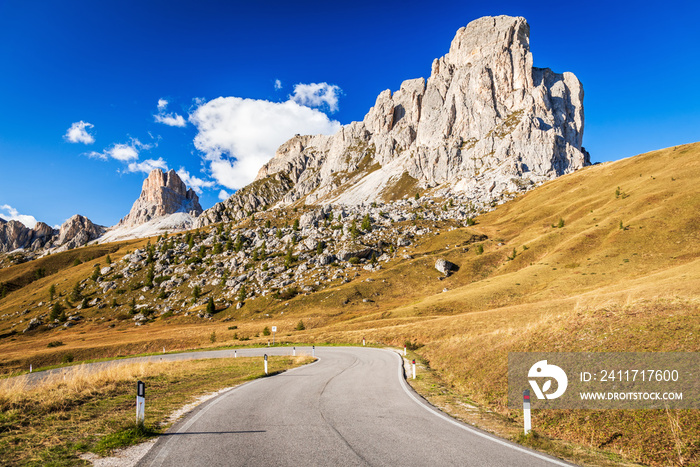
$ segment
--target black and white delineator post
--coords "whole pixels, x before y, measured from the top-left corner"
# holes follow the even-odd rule
[[[237,358],[237,350],[234,350],[234,358]]]
[[[523,407],[524,431],[524,434],[529,434],[531,430],[531,422],[530,399],[530,390],[523,390],[523,398],[524,402]]]
[[[312,356],[315,357],[315,346],[316,345],[312,346]]]
[[[145,419],[145,383],[141,381],[137,381],[137,394],[136,415],[136,419],[137,423],[142,424]]]
[[[412,361],[412,379],[416,379],[416,362],[414,358]]]
[[[362,345],[365,346],[365,338],[363,337],[362,341]]]
[[[297,348],[293,347],[293,356],[296,356],[296,349]]]
[[[265,373],[267,376],[268,372],[268,357],[266,353],[264,356],[264,367]]]
[[[407,354],[407,350],[406,345],[404,345],[403,354],[405,357]]]

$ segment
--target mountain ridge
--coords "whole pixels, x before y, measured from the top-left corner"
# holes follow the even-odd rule
[[[555,73],[547,68],[534,68],[529,46],[529,26],[523,17],[498,16],[481,18],[458,30],[446,55],[433,61],[430,77],[405,80],[397,92],[383,91],[362,121],[345,125],[334,135],[297,135],[281,145],[272,159],[261,168],[254,183],[262,183],[279,174],[285,175],[294,185],[289,189],[263,194],[255,201],[248,192],[245,202],[236,192],[231,198],[204,212],[196,224],[202,226],[228,219],[239,219],[263,207],[288,206],[295,203],[316,205],[331,204],[351,205],[399,199],[417,191],[431,190],[442,196],[462,196],[483,207],[590,164],[590,158],[582,145],[584,119],[582,86],[573,73]],[[239,211],[242,204],[247,212]]]

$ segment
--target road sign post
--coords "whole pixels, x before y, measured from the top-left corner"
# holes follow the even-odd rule
[[[407,354],[407,350],[406,345],[404,345],[403,354],[405,357]]]
[[[315,357],[315,346],[316,345],[312,346],[312,356]]]
[[[362,341],[362,345],[365,346],[365,338],[363,337]]]
[[[531,420],[530,397],[530,390],[523,390],[523,410],[524,428],[524,432],[526,435],[530,433],[531,429]]]
[[[412,379],[416,379],[416,362],[414,358],[412,361]]]
[[[277,327],[275,326],[271,326],[273,338],[272,344],[274,347],[275,343],[275,334],[277,331]]]
[[[265,373],[267,376],[268,372],[268,357],[266,353],[264,356],[264,367]]]
[[[137,397],[136,414],[137,424],[143,424],[145,417],[145,383],[139,380],[137,383]]]
[[[297,348],[293,347],[293,356],[296,356],[296,349]]]

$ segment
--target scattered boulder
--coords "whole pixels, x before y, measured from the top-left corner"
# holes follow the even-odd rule
[[[448,276],[452,271],[457,270],[457,266],[453,263],[441,258],[437,260],[435,264],[435,268],[440,272],[446,276]]]

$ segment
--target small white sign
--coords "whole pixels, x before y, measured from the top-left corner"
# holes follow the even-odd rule
[[[276,332],[277,332],[277,328],[276,326],[272,326],[272,328],[271,328],[273,333]]]

